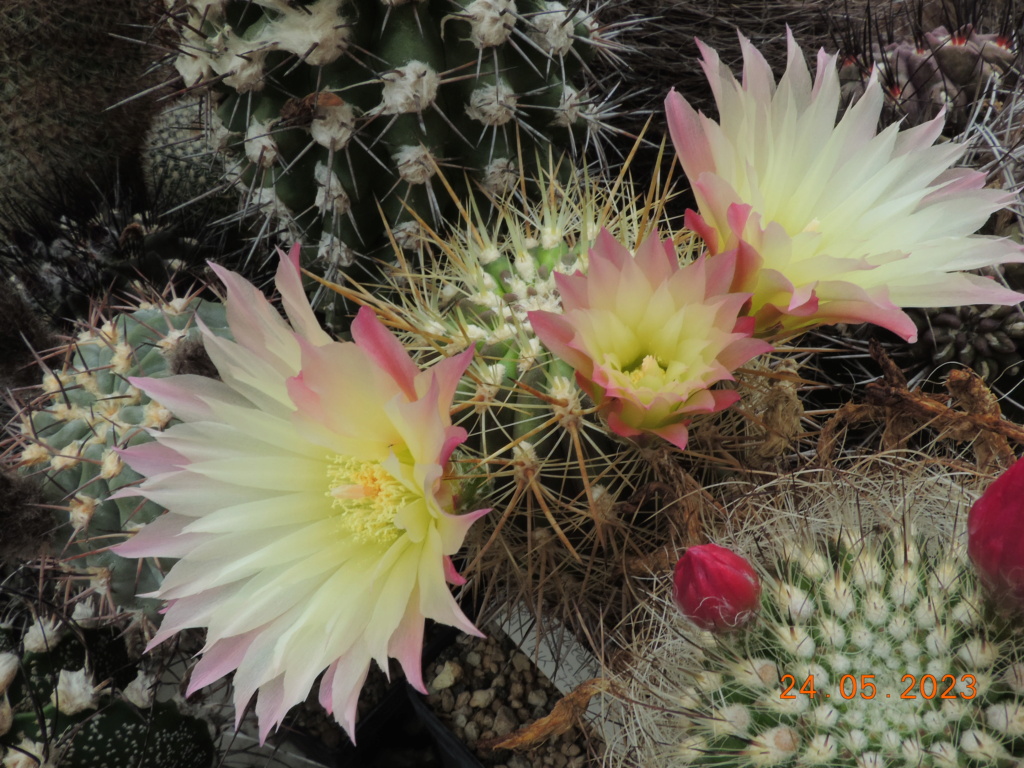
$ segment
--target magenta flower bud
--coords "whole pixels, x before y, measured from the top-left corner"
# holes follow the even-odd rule
[[[712,631],[725,631],[740,627],[752,618],[760,608],[760,581],[752,566],[742,557],[723,547],[709,543],[688,548],[676,564],[674,574],[674,597],[683,614],[701,628]]]
[[[972,507],[968,517],[968,553],[980,578],[999,600],[1024,608],[1024,461],[1017,461],[991,484]]]

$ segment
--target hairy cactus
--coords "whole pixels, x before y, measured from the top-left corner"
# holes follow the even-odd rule
[[[405,2],[317,0],[313,2],[169,0],[170,16],[182,40],[176,64],[187,85],[208,84],[213,104],[212,142],[237,160],[234,170],[249,206],[264,207],[331,270],[351,266],[356,255],[389,248],[389,233],[401,246],[416,242],[420,220],[437,227],[452,202],[435,177],[440,166],[457,182],[466,174],[492,192],[505,192],[518,178],[517,157],[534,157],[535,150],[589,143],[602,118],[598,97],[588,92],[588,63],[595,52],[609,47],[590,13],[554,0],[497,0]]]
[[[153,701],[153,679],[135,669],[128,658],[121,633],[111,627],[84,627],[54,616],[34,616],[28,621],[0,626],[0,754],[4,766],[57,766],[64,768],[97,768],[101,766],[146,766],[150,768],[210,768],[215,749],[206,723],[182,713],[172,701]]]
[[[157,505],[132,498],[112,498],[114,492],[142,478],[119,459],[118,449],[151,440],[145,429],[161,429],[171,420],[170,412],[135,388],[128,379],[133,376],[158,376],[182,372],[180,362],[193,354],[200,321],[219,332],[227,327],[223,305],[188,297],[143,304],[139,309],[103,321],[99,317],[77,336],[48,356],[50,367],[43,378],[41,393],[26,402],[17,421],[19,430],[8,438],[8,457],[23,474],[38,480],[45,503],[54,507],[61,526],[62,555],[106,588],[115,604],[138,609],[149,602],[134,596],[157,588],[167,563],[129,561],[106,551],[107,547],[123,541],[128,532],[152,520],[163,511]]]
[[[637,667],[631,681],[626,730],[635,749],[623,762],[644,765],[772,766],[1017,766],[1024,752],[1019,736],[1024,702],[1024,631],[987,603],[966,556],[964,521],[968,495],[948,474],[931,472],[910,461],[877,459],[840,472],[784,478],[746,497],[774,518],[732,540],[760,558],[763,589],[760,616],[735,632],[705,633],[682,617],[668,599],[653,608],[649,634],[640,633],[629,648]]]

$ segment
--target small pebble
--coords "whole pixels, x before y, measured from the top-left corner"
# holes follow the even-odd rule
[[[507,680],[505,676],[500,674],[495,676],[492,682],[492,687],[497,688],[503,687],[507,686]]]
[[[475,651],[471,651],[466,654],[465,659],[466,663],[470,666],[476,668],[480,667],[481,663],[481,654]]]
[[[441,670],[431,683],[430,685],[433,690],[441,690],[449,688],[462,677],[463,671],[460,665],[450,660],[445,662]]]
[[[532,690],[527,695],[527,703],[531,706],[538,707],[542,707],[546,705],[548,700],[547,694],[542,690]]]
[[[565,754],[570,757],[575,757],[581,753],[581,749],[579,745],[575,743],[571,743],[566,747]]]
[[[460,712],[459,712],[454,715],[453,720],[454,725],[459,728],[465,728],[468,721],[468,719],[466,715]]]
[[[455,706],[455,699],[453,694],[450,690],[446,689],[440,692],[440,706],[444,712],[451,712]]]
[[[469,703],[471,707],[478,708],[484,708],[489,706],[495,697],[495,691],[491,688],[486,689],[480,689],[473,692]]]
[[[515,755],[508,761],[508,768],[534,768],[526,758],[521,755]]]
[[[455,704],[456,709],[462,710],[468,707],[470,700],[472,694],[468,691],[464,691],[460,693],[456,699]]]
[[[525,692],[524,686],[518,682],[513,682],[509,688],[509,694],[510,698],[517,699],[521,699]]]
[[[512,657],[511,661],[514,668],[517,672],[524,672],[530,669],[532,665],[532,663],[528,657],[521,652],[516,652]]]
[[[552,761],[553,768],[564,768],[568,763],[568,758],[564,755],[560,753],[554,753]]]
[[[518,727],[518,723],[514,711],[507,706],[502,706],[497,712],[494,719],[493,728],[497,736],[506,736]]]
[[[469,721],[464,728],[464,735],[467,742],[474,742],[478,740],[480,736],[480,728],[475,722]]]

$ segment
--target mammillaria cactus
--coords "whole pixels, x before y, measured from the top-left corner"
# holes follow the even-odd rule
[[[61,526],[61,552],[76,568],[85,569],[108,588],[115,604],[138,609],[148,602],[134,596],[157,588],[167,563],[129,561],[106,551],[108,547],[124,540],[131,531],[161,514],[160,506],[114,496],[116,491],[142,478],[121,460],[118,450],[152,440],[145,429],[163,429],[171,419],[170,412],[129,383],[130,376],[160,377],[171,373],[196,343],[199,320],[219,334],[226,332],[225,307],[192,296],[144,302],[139,308],[105,320],[97,314],[80,334],[48,355],[49,368],[43,379],[41,393],[24,402],[17,430],[7,441],[8,457],[22,473],[38,480],[44,501],[56,509]]]
[[[401,2],[242,0],[168,0],[172,22],[182,37],[176,65],[187,85],[208,84],[215,106],[214,142],[234,157],[248,205],[265,206],[331,268],[351,266],[356,256],[388,245],[378,202],[393,237],[402,245],[415,242],[419,218],[436,227],[451,202],[435,178],[440,166],[459,182],[464,172],[491,191],[504,192],[518,177],[518,157],[533,158],[537,149],[589,143],[600,122],[598,97],[588,93],[587,61],[613,44],[602,37],[592,14],[553,0],[498,0]]]
[[[878,457],[861,465],[782,479],[752,492],[746,502],[773,517],[732,539],[759,562],[763,585],[760,616],[736,632],[711,634],[691,625],[667,599],[654,606],[650,626],[628,647],[635,662],[626,723],[637,750],[625,758],[626,764],[736,766],[800,765],[843,766],[1006,766],[1018,764],[1022,754],[1019,723],[1024,704],[1024,632],[988,602],[967,558],[962,512],[970,498],[954,477],[893,457]]]
[[[63,768],[90,768],[140,766],[151,768],[210,768],[215,748],[207,724],[181,711],[173,700],[154,700],[155,679],[130,662],[122,630],[112,626],[97,626],[87,602],[79,602],[73,619],[58,615],[7,609],[4,625],[0,625],[0,758],[5,768],[56,766]]]

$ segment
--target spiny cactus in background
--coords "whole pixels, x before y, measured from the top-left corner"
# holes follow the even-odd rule
[[[135,562],[106,552],[107,547],[123,541],[129,532],[157,517],[163,511],[158,505],[133,498],[110,498],[118,490],[142,478],[122,462],[116,450],[151,440],[145,429],[162,429],[171,419],[170,412],[129,383],[131,376],[157,377],[174,373],[192,372],[187,366],[199,343],[197,322],[201,321],[218,334],[226,330],[225,308],[217,302],[204,302],[193,296],[142,303],[138,309],[105,320],[97,314],[82,332],[63,346],[44,354],[49,364],[39,394],[25,400],[14,431],[7,440],[7,459],[23,474],[38,481],[44,501],[55,508],[59,524],[58,551],[73,567],[89,574],[116,605],[132,608],[153,607],[150,601],[134,597],[157,588],[169,563]]]
[[[37,312],[61,328],[87,316],[91,303],[112,295],[122,295],[142,285],[144,290],[158,290],[172,281],[183,287],[192,284],[205,287],[206,260],[216,258],[219,263],[232,265],[247,258],[242,251],[243,233],[236,222],[214,221],[215,214],[209,206],[175,210],[175,179],[168,170],[168,177],[156,179],[147,200],[139,199],[131,190],[118,186],[111,195],[98,194],[78,195],[70,185],[56,198],[33,197],[31,209],[13,214],[0,227],[0,267],[11,290],[21,295]],[[253,268],[251,276],[258,281],[264,276]]]
[[[464,174],[493,193],[504,193],[519,178],[517,158],[545,154],[552,145],[562,148],[593,145],[605,119],[607,94],[588,73],[594,53],[613,53],[615,45],[591,12],[553,0],[436,0],[408,3],[343,0],[318,0],[298,3],[281,0],[168,0],[169,18],[182,39],[176,65],[187,86],[207,85],[213,102],[212,141],[233,158],[246,206],[263,207],[330,270],[350,267],[356,256],[382,248],[390,255],[389,234],[401,245],[415,245],[420,219],[437,228],[452,203],[436,179],[439,167],[460,182]]]
[[[1014,1],[991,3],[963,0],[947,4],[920,4],[907,9],[881,8],[866,17],[838,16],[835,33],[844,56],[840,74],[845,100],[856,101],[873,72],[885,87],[889,112],[886,123],[905,118],[909,126],[923,123],[945,110],[948,136],[955,136],[977,118],[976,111],[995,113],[1016,103],[1022,56],[1018,28],[1024,16],[1024,8]]]
[[[154,0],[6,0],[0,4],[0,165],[4,170],[4,181],[0,196],[0,224],[9,224],[9,218],[32,209],[40,197],[60,196],[61,188],[69,184],[87,197],[97,188],[109,193],[118,181],[141,192],[137,155],[156,101],[151,95],[114,106],[158,84],[167,74],[156,71],[151,64],[161,55],[145,40],[140,40],[160,15],[159,3]]]
[[[554,275],[588,271],[588,250],[603,227],[627,247],[634,247],[660,225],[663,238],[672,232],[663,210],[667,195],[658,187],[639,195],[622,176],[613,184],[583,176],[562,184],[556,167],[539,180],[539,204],[511,194],[494,203],[497,212],[491,224],[485,224],[473,209],[463,211],[462,229],[448,237],[437,235],[427,246],[428,268],[403,263],[392,276],[392,290],[372,294],[347,291],[354,300],[370,304],[424,364],[475,345],[477,353],[455,397],[452,420],[468,430],[468,438],[455,457],[468,491],[494,510],[474,526],[467,538],[466,574],[483,595],[502,603],[509,589],[537,611],[547,611],[574,622],[617,613],[625,560],[668,539],[686,540],[689,502],[676,504],[693,487],[677,464],[678,450],[658,437],[641,444],[614,435],[576,379],[572,367],[550,354],[535,335],[528,313],[539,308],[559,312],[561,306]],[[680,237],[679,259],[688,260],[690,239],[685,232]]]
[[[908,310],[921,332],[918,341],[910,346],[911,354],[931,370],[949,363],[973,368],[987,383],[998,385],[1001,390],[1008,390],[1020,381],[1020,374],[1024,360],[1020,352],[1024,341],[1024,314],[1017,306],[991,306],[982,305],[928,310]]]
[[[140,766],[151,768],[210,768],[214,755],[214,747],[207,723],[181,712],[173,701],[154,701],[154,678],[136,668],[128,656],[123,635],[115,627],[93,627],[94,620],[76,610],[81,625],[57,615],[15,616],[0,627],[0,755],[4,766],[60,766],[64,768],[90,768]]]
[[[971,495],[947,469],[927,469],[918,458],[875,457],[870,463],[782,478],[747,495],[737,511],[747,529],[721,538],[760,563],[763,585],[760,616],[736,631],[711,635],[687,621],[668,598],[651,598],[648,630],[627,642],[631,664],[625,735],[636,750],[622,759],[629,765],[784,766],[1016,766],[1024,754],[1020,725],[1024,704],[1024,630],[989,605],[966,556],[965,518]]]

